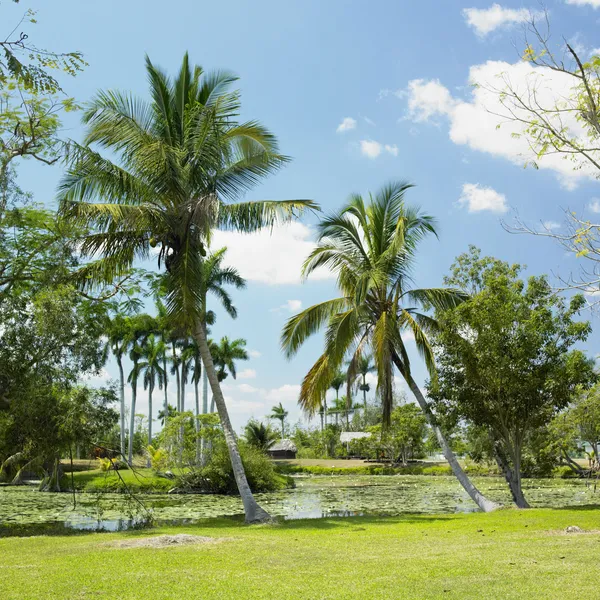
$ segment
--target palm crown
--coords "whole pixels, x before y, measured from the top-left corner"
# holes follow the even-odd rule
[[[360,195],[353,195],[341,211],[323,219],[318,228],[318,244],[304,263],[302,276],[306,277],[318,267],[327,267],[336,273],[340,297],[310,307],[289,319],[282,332],[282,346],[288,357],[294,355],[307,338],[326,325],[325,350],[303,380],[299,401],[305,411],[313,415],[318,409],[334,375],[346,356],[350,356],[347,380],[349,386],[356,379],[361,358],[370,346],[378,377],[378,389],[382,399],[384,422],[389,424],[392,402],[394,362],[404,376],[410,375],[410,364],[402,336],[403,330],[412,332],[418,349],[425,360],[430,373],[434,374],[434,357],[426,334],[436,329],[436,321],[425,312],[430,307],[443,308],[457,305],[465,298],[461,292],[441,288],[411,289],[411,272],[418,244],[427,235],[436,233],[434,219],[404,203],[404,195],[410,184],[399,182],[384,187],[366,202]]]

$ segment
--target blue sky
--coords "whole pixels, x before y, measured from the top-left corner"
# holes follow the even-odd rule
[[[192,60],[207,69],[225,68],[240,75],[244,117],[259,119],[278,135],[282,151],[294,161],[247,196],[251,199],[312,198],[327,211],[338,208],[351,192],[366,193],[393,179],[408,179],[418,186],[409,192],[408,199],[439,219],[440,240],[425,241],[414,276],[418,286],[439,285],[454,258],[472,244],[501,259],[528,264],[528,273],[569,273],[578,263],[552,241],[506,233],[499,220],[511,221],[513,209],[528,222],[561,224],[563,207],[583,212],[600,192],[597,181],[583,174],[574,177],[563,163],[550,162],[539,170],[523,169],[524,160],[507,130],[496,132],[484,102],[470,85],[469,74],[484,77],[506,69],[519,78],[518,54],[512,43],[521,41],[519,25],[524,9],[540,10],[535,0],[528,4],[506,1],[493,8],[491,2],[423,0],[419,2],[310,1],[202,3],[178,0],[167,3],[148,0],[89,2],[64,1],[49,3],[40,0],[14,6],[6,1],[1,5],[5,23],[13,22],[27,6],[38,10],[38,23],[29,34],[38,47],[82,51],[90,66],[76,79],[64,81],[66,91],[83,103],[99,88],[125,89],[146,97],[144,55],[174,73],[187,49]],[[255,357],[240,368],[246,378],[226,381],[225,390],[234,423],[238,429],[250,416],[263,417],[280,400],[289,410],[293,422],[301,416],[295,404],[300,380],[321,350],[320,338],[307,345],[292,363],[282,359],[277,345],[283,321],[296,310],[334,295],[331,279],[299,283],[298,266],[311,246],[313,217],[301,223],[267,237],[218,236],[216,241],[227,244],[233,261],[248,279],[248,289],[234,295],[241,316],[234,322],[221,313],[213,336],[245,337]],[[600,45],[597,35],[600,0],[557,0],[547,2],[557,42],[562,34],[587,55]],[[22,184],[38,198],[52,205],[60,170],[27,163],[21,170]],[[75,116],[65,122],[65,135],[76,138],[82,133]],[[416,355],[414,368],[420,382],[426,375]],[[111,363],[103,377],[117,375]],[[593,354],[598,346],[592,338],[587,349]]]

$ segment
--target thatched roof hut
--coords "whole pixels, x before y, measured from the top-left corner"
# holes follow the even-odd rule
[[[289,439],[283,439],[274,443],[267,451],[270,457],[274,459],[296,459],[297,448],[293,441]]]

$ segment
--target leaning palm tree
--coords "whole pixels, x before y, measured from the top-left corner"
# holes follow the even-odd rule
[[[281,402],[279,404],[273,407],[271,413],[270,418],[279,420],[281,423],[281,439],[283,440],[285,437],[285,420],[289,414],[287,410],[283,406]]]
[[[287,159],[278,152],[276,137],[256,121],[239,123],[240,94],[229,89],[236,78],[227,73],[205,73],[201,67],[191,67],[186,53],[178,77],[173,80],[146,59],[151,98],[150,103],[118,91],[99,92],[83,114],[87,127],[83,145],[71,143],[68,155],[69,165],[58,190],[62,217],[86,224],[95,231],[81,241],[82,256],[97,257],[93,266],[88,268],[89,282],[111,280],[131,267],[135,260],[149,258],[151,249],[156,249],[159,267],[165,267],[164,302],[170,321],[196,339],[219,414],[247,521],[267,520],[270,516],[258,506],[249,488],[209,347],[205,324],[206,307],[201,296],[202,267],[212,231],[217,228],[250,232],[292,219],[307,209],[317,209],[317,205],[309,201],[240,202],[240,197],[263,178],[283,165]]]
[[[148,390],[148,445],[152,446],[153,398],[153,393],[157,384],[160,390],[165,384],[165,373],[161,364],[163,355],[166,349],[164,343],[161,339],[157,339],[153,333],[147,337],[141,349],[142,362],[138,364],[141,375],[143,373],[143,388]]]
[[[462,469],[439,426],[436,417],[412,376],[411,366],[402,336],[405,331],[411,332],[420,353],[424,358],[431,377],[435,377],[434,357],[427,335],[438,328],[436,320],[417,307],[447,308],[456,306],[466,298],[461,292],[444,288],[410,289],[411,274],[419,243],[427,234],[436,234],[435,221],[404,202],[405,191],[411,186],[405,183],[393,183],[384,187],[367,202],[359,195],[353,195],[341,211],[322,220],[318,227],[318,244],[303,265],[303,277],[307,276],[321,266],[336,272],[340,297],[310,307],[289,319],[282,332],[282,346],[287,356],[292,357],[307,339],[325,325],[325,350],[303,380],[299,400],[300,406],[311,415],[319,409],[333,377],[347,355],[351,357],[348,372],[348,390],[356,377],[359,361],[369,347],[376,365],[379,393],[382,400],[384,425],[389,425],[393,396],[393,369],[395,365],[415,396],[433,430],[454,473],[473,500],[484,510],[491,510],[497,506],[485,498],[472,483]]]

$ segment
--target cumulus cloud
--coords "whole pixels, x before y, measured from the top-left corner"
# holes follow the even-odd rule
[[[506,203],[506,197],[502,194],[489,187],[484,187],[479,184],[465,183],[462,188],[462,194],[458,202],[462,206],[467,206],[469,212],[478,212],[487,211],[499,213],[503,213],[507,211],[508,207]]]
[[[270,312],[274,312],[278,313],[284,310],[289,312],[294,313],[298,311],[302,308],[302,300],[287,300],[286,304],[281,305],[278,307],[270,309]]]
[[[484,37],[498,28],[507,28],[526,21],[530,18],[530,11],[524,8],[518,9],[505,8],[495,2],[491,7],[486,9],[470,8],[463,9],[463,15],[468,25],[473,28],[479,37]]]
[[[380,156],[383,151],[384,151],[394,156],[398,156],[398,149],[397,145],[382,144],[374,140],[361,140],[360,145],[361,153],[369,158],[374,159]]]
[[[226,246],[227,250],[224,261],[224,265],[236,267],[246,280],[274,285],[301,283],[300,275],[303,262],[315,246],[312,229],[297,221],[287,224],[249,234],[227,231],[214,231],[212,247],[216,249]],[[335,275],[326,269],[317,269],[308,280],[320,280],[333,279]]]
[[[337,133],[343,133],[355,129],[357,124],[356,120],[350,117],[345,117],[336,129]]]
[[[564,160],[564,155],[550,154],[538,159],[529,146],[521,124],[506,118],[508,110],[501,102],[500,91],[508,84],[519,94],[526,97],[536,90],[536,99],[541,106],[552,108],[556,102],[572,95],[574,80],[569,76],[523,62],[512,64],[501,61],[489,61],[470,68],[469,79],[472,91],[466,100],[454,97],[451,93],[438,79],[430,80],[419,79],[410,81],[402,97],[407,97],[407,118],[416,122],[448,122],[449,137],[456,145],[465,145],[472,149],[505,158],[521,166],[534,161],[540,169],[549,169],[557,174],[562,184],[569,189],[573,189],[581,177],[595,177],[594,169],[585,162],[580,170],[574,170],[572,162]],[[564,113],[563,124],[568,127],[572,135],[583,137],[584,131],[571,113]],[[514,108],[516,116],[524,116],[518,108]]]

